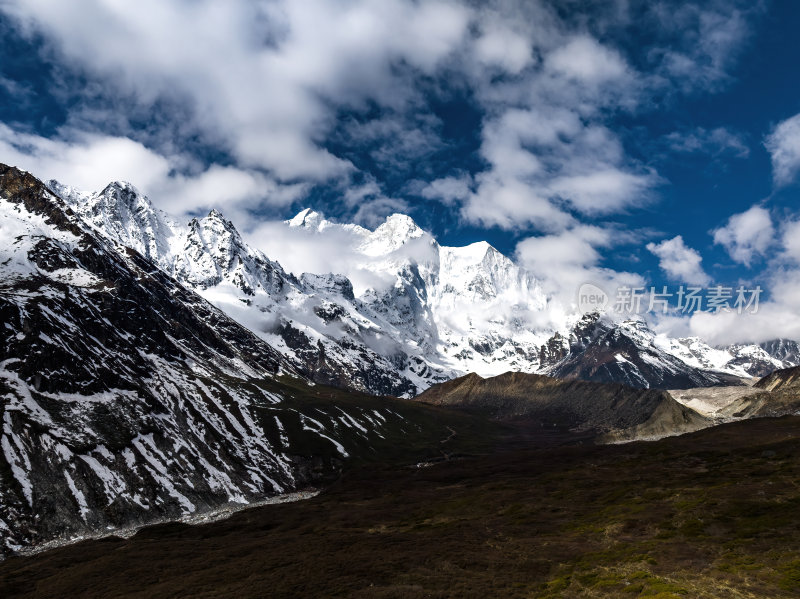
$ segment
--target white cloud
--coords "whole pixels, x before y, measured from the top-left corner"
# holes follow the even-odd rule
[[[556,206],[547,198],[541,196],[536,188],[518,179],[507,179],[490,172],[480,174],[476,177],[477,191],[470,196],[461,208],[461,213],[468,221],[489,226],[498,226],[505,229],[523,229],[533,227],[543,231],[560,231],[575,222],[574,218]]]
[[[476,176],[477,189],[464,203],[462,213],[470,221],[512,229],[531,225],[543,231],[560,230],[574,222],[569,210],[592,215],[613,213],[649,202],[651,188],[661,180],[655,173],[627,163],[622,145],[619,140],[608,128],[595,124],[587,124],[578,112],[568,108],[543,105],[529,110],[510,109],[484,124],[481,153],[490,165],[490,169]]]
[[[221,209],[231,218],[247,223],[246,211],[262,206],[282,207],[290,204],[306,193],[304,184],[282,185],[259,172],[215,165],[192,174],[182,174],[177,170],[186,165],[186,158],[179,156],[163,156],[128,138],[106,136],[66,131],[61,139],[50,139],[30,134],[21,134],[0,123],[0,155],[3,161],[28,171],[43,180],[54,179],[85,191],[96,191],[105,187],[109,182],[119,180],[132,182],[161,208],[177,215],[194,213],[215,207]]]
[[[761,206],[755,205],[745,212],[731,216],[726,225],[714,231],[714,242],[723,246],[733,260],[749,267],[755,258],[764,255],[774,239],[774,229],[770,212]]]
[[[659,266],[668,276],[680,282],[701,285],[706,285],[710,282],[710,278],[701,266],[702,258],[697,250],[687,247],[681,235],[656,243],[650,243],[646,246],[648,250],[659,258]]]
[[[225,141],[242,166],[264,168],[283,179],[307,178],[319,180],[346,175],[353,165],[333,155],[316,143],[330,129],[332,118],[329,104],[358,104],[371,99],[385,105],[402,105],[415,91],[393,74],[392,65],[401,62],[428,74],[461,43],[469,22],[469,9],[447,1],[362,0],[344,3],[325,1],[258,3],[242,0],[226,2],[141,0],[135,4],[92,0],[57,4],[44,0],[5,3],[4,8],[32,29],[42,30],[63,58],[105,79],[112,88],[122,89],[146,105],[163,96],[185,96],[186,116],[197,120],[205,133]]]
[[[80,189],[93,190],[100,189],[113,180],[130,180],[145,189],[167,177],[172,165],[170,160],[127,138],[85,134],[77,134],[72,141],[49,139],[36,135],[19,133],[0,123],[0,154],[5,162],[31,172],[37,177],[45,179],[56,179]]]
[[[758,285],[770,293],[769,298],[765,295],[760,298],[757,313],[731,311],[715,313],[702,312],[694,313],[688,321],[690,334],[700,337],[712,344],[724,345],[734,343],[758,343],[780,338],[800,340],[800,313],[797,308],[800,303],[800,271],[774,269],[762,279],[743,285],[748,292]],[[734,298],[737,292],[734,288]]]
[[[628,66],[619,53],[602,45],[596,39],[583,35],[571,40],[565,45],[556,49],[547,58],[547,67],[555,73],[590,84],[597,84],[616,81],[628,77]]]
[[[782,258],[787,259],[800,265],[800,220],[791,220],[783,226],[781,239],[783,247]]]
[[[630,206],[643,205],[650,197],[650,188],[660,179],[653,173],[631,173],[609,165],[605,167],[598,164],[595,171],[563,177],[559,177],[552,181],[550,188],[555,196],[567,199],[574,208],[585,214],[605,214],[614,213]]]
[[[136,4],[95,0],[55,3],[48,0],[6,0],[0,9],[46,41],[48,57],[86,75],[106,98],[115,118],[97,119],[105,107],[78,102],[69,117],[72,127],[98,127],[113,121],[117,129],[142,142],[159,155],[171,156],[182,143],[168,133],[136,130],[114,106],[119,102],[144,116],[163,98],[181,111],[157,121],[230,155],[240,172],[264,172],[277,181],[348,185],[361,179],[350,159],[354,154],[325,142],[342,133],[341,115],[352,110],[371,117],[344,130],[345,145],[371,144],[369,155],[381,168],[404,168],[445,148],[437,123],[418,115],[431,115],[430,98],[451,88],[466,92],[483,116],[480,153],[489,167],[475,178],[473,192],[463,200],[463,216],[475,222],[513,228],[534,224],[542,230],[565,228],[577,214],[610,214],[641,205],[660,181],[656,173],[628,157],[619,137],[604,125],[618,111],[636,110],[670,87],[690,88],[708,80],[721,80],[746,35],[745,16],[737,1],[686,5],[674,12],[661,3],[635,10],[625,2],[583,7],[580,12],[560,11],[550,2],[426,0],[310,0],[299,2],[142,0]],[[635,20],[656,21],[653,43],[642,49],[641,60],[630,60],[605,33]],[[634,66],[657,61],[660,76],[639,72]],[[442,177],[437,172],[414,173],[413,177]],[[440,197],[447,203],[456,200],[451,190]]]
[[[342,226],[328,221],[322,228],[290,227],[283,222],[268,221],[260,223],[253,229],[245,234],[247,241],[281,264],[287,270],[298,276],[305,272],[318,273],[337,273],[348,277],[352,283],[357,296],[369,288],[381,290],[396,284],[396,276],[392,274],[392,268],[387,269],[387,257],[382,251],[373,256],[364,246],[369,241],[368,230],[350,225]],[[393,264],[402,263],[406,259],[420,264],[429,263],[434,257],[435,248],[430,243],[431,237],[425,236],[408,241],[395,249],[390,260]],[[383,223],[384,219],[375,219],[372,229]],[[385,240],[377,243],[383,250],[386,246]]]
[[[523,36],[510,29],[493,24],[489,24],[475,42],[475,54],[479,63],[489,67],[497,67],[516,75],[526,67],[533,63],[532,48],[531,42]]]
[[[737,158],[747,158],[750,152],[745,139],[743,135],[722,127],[718,127],[710,130],[700,127],[686,132],[674,132],[665,136],[664,140],[670,149],[675,152],[692,154],[703,153],[715,157],[725,154],[732,155]]]
[[[458,177],[452,176],[442,178],[432,181],[428,184],[424,184],[419,193],[423,197],[427,199],[436,199],[447,205],[451,205],[458,201],[466,200],[472,194],[472,178],[468,175],[463,175]]]
[[[354,285],[354,290],[359,294],[368,288],[378,288],[392,283],[379,277],[365,266],[366,258],[354,250],[362,240],[357,233],[338,227],[329,227],[321,233],[303,228],[289,227],[281,221],[266,221],[260,223],[250,231],[244,233],[247,242],[264,252],[270,259],[278,261],[286,270],[298,276],[305,272],[342,274],[348,277]]]
[[[781,228],[781,236],[777,241],[773,240],[773,227],[765,210],[757,206],[732,218],[733,225],[729,234],[734,237],[738,231],[740,237],[751,238],[754,231],[770,231],[761,243],[780,243],[781,250],[769,256],[763,268],[750,280],[741,280],[733,286],[734,300],[738,294],[738,287],[744,287],[748,299],[751,290],[759,287],[763,290],[756,314],[745,310],[741,315],[735,310],[714,313],[696,313],[687,318],[674,316],[660,320],[660,331],[673,335],[696,335],[712,344],[725,345],[733,343],[758,343],[778,338],[800,339],[800,252],[800,245],[797,241],[800,236],[800,219],[792,215]],[[752,259],[755,249],[734,245],[733,252],[740,252],[740,259]],[[745,226],[749,222],[752,227]]]
[[[575,305],[579,288],[586,283],[597,285],[613,299],[617,288],[624,286],[644,286],[644,280],[639,274],[617,271],[600,266],[602,258],[600,250],[631,240],[630,236],[620,232],[595,226],[580,225],[558,233],[528,238],[520,242],[517,246],[515,255],[519,263],[535,275],[540,281],[544,290],[564,306]]]
[[[765,141],[765,145],[771,156],[775,185],[784,186],[794,181],[800,169],[800,113],[778,124]]]

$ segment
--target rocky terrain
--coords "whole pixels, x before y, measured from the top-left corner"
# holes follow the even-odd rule
[[[749,387],[721,387],[671,391],[672,396],[684,405],[718,421],[729,421],[739,419],[761,417],[774,417],[800,414],[800,368],[795,367],[776,371],[762,378]]]

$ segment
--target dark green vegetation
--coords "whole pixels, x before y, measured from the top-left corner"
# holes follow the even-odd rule
[[[348,472],[320,496],[304,502],[257,508],[236,514],[228,520],[204,526],[162,525],[145,529],[129,540],[88,541],[28,558],[11,558],[0,565],[0,597],[96,597],[119,596],[162,597],[340,596],[369,597],[797,597],[800,590],[800,417],[743,421],[655,442],[610,446],[564,445],[565,437],[555,432],[546,435],[519,425],[516,437],[505,437],[492,455],[465,457],[423,468],[364,463]],[[441,445],[458,442],[459,434]]]

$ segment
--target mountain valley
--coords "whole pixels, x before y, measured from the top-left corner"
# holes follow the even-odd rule
[[[789,504],[795,497],[786,489],[787,461],[765,467],[757,451],[792,451],[794,415],[799,411],[797,344],[787,340],[714,349],[699,339],[670,339],[653,331],[640,318],[618,321],[598,313],[568,315],[560,327],[540,326],[538,316],[553,307],[536,278],[484,242],[460,248],[442,246],[405,215],[393,215],[373,231],[326,220],[307,209],[284,225],[292,235],[326,235],[335,233],[352,244],[375,286],[357,285],[341,273],[294,274],[251,246],[217,210],[182,226],[154,206],[130,184],[113,183],[94,195],[51,181],[48,185],[13,167],[0,166],[0,590],[23,596],[32,587],[40,594],[93,593],[83,585],[86,569],[103,564],[107,589],[122,583],[113,577],[115,558],[102,556],[109,546],[136,563],[138,552],[155,544],[163,551],[165,568],[187,568],[174,552],[194,535],[259,551],[255,560],[274,559],[278,551],[241,530],[242,522],[287,531],[272,519],[309,517],[308,531],[323,531],[322,547],[352,548],[339,530],[361,531],[370,572],[383,572],[379,581],[362,571],[336,583],[344,594],[378,582],[384,596],[413,596],[436,589],[437,574],[420,574],[417,587],[374,563],[382,552],[370,543],[383,536],[410,546],[443,529],[453,544],[469,539],[495,547],[514,564],[515,547],[528,547],[515,516],[569,540],[566,519],[548,529],[555,499],[577,495],[586,509],[596,500],[609,517],[593,524],[588,513],[573,510],[568,517],[597,526],[618,539],[611,544],[593,536],[593,551],[635,549],[623,571],[587,568],[570,540],[556,561],[542,555],[512,567],[529,596],[554,596],[561,587],[600,592],[594,582],[611,577],[608,587],[669,585],[703,592],[678,574],[674,541],[663,541],[670,556],[665,563],[651,564],[662,539],[719,531],[735,505],[725,503],[708,523],[690,508],[669,512],[673,495],[693,497],[679,469],[664,468],[666,478],[659,497],[647,493],[659,455],[666,455],[689,468],[726,463],[723,450],[708,458],[704,452],[716,443],[743,451],[734,467],[747,475],[764,466]],[[591,463],[603,463],[606,475],[628,481],[622,492],[629,508],[654,500],[660,520],[629,524],[609,486],[596,497],[581,480],[596,482]],[[790,566],[734,543],[735,556],[763,560],[759,574],[745,584],[769,586],[775,574]],[[173,584],[188,582],[163,573],[163,587],[142,575],[148,593],[170,595]],[[311,498],[296,504],[241,508],[288,494]],[[179,522],[230,515],[229,521],[193,528]],[[286,540],[287,556],[311,542],[305,533]],[[498,523],[497,531],[469,532],[475,517]],[[725,577],[723,559],[701,576]],[[209,544],[190,567],[206,569]],[[317,574],[307,579],[303,592],[320,588]],[[308,559],[340,569],[311,549]],[[708,486],[735,484],[725,478],[708,477]],[[634,475],[615,462],[653,471]],[[231,579],[215,588],[240,594]],[[499,492],[492,481],[512,481]],[[499,564],[479,562],[491,573]]]

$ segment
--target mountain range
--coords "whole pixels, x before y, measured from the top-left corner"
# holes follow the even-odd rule
[[[47,186],[100,235],[118,246],[136,250],[185,287],[196,292],[279,351],[293,367],[316,382],[377,394],[412,397],[431,385],[471,372],[490,377],[510,370],[602,382],[617,382],[640,388],[686,388],[727,384],[800,364],[800,349],[794,340],[777,340],[763,344],[712,347],[699,338],[674,339],[653,333],[641,318],[619,322],[598,313],[571,313],[546,294],[535,276],[483,241],[462,247],[444,247],[406,215],[394,214],[373,231],[357,225],[332,223],[308,208],[284,224],[296,236],[326,236],[340,243],[342,255],[355,262],[345,270],[368,274],[371,285],[355,287],[351,280],[339,273],[292,273],[244,241],[237,228],[217,210],[184,224],[161,211],[129,183],[115,182],[96,193],[83,193],[53,180]],[[565,311],[560,326],[542,325],[543,313]]]
[[[652,332],[642,321],[615,322],[598,313],[568,315],[560,331],[541,327],[539,315],[555,306],[533,275],[484,242],[458,248],[442,246],[405,215],[393,215],[373,231],[354,225],[332,223],[307,209],[283,225],[298,235],[336,235],[373,284],[363,286],[338,273],[292,273],[246,242],[234,226],[217,211],[183,225],[156,208],[130,184],[115,183],[88,195],[53,181],[46,184],[24,171],[0,164],[0,449],[0,557],[49,542],[61,542],[253,503],[269,497],[317,486],[337,476],[345,464],[401,454],[403,462],[443,454],[443,444],[469,444],[493,434],[496,419],[505,420],[509,406],[542,427],[549,423],[619,440],[685,432],[714,422],[652,387],[677,389],[725,385],[796,363],[798,344],[784,339],[760,346],[713,348],[698,339],[669,339]],[[441,407],[464,406],[462,401],[438,401],[453,389],[480,388],[512,397],[490,420]],[[739,411],[760,415],[765,408],[762,403]],[[542,401],[521,403],[520,392]],[[393,398],[419,396],[416,402]]]

